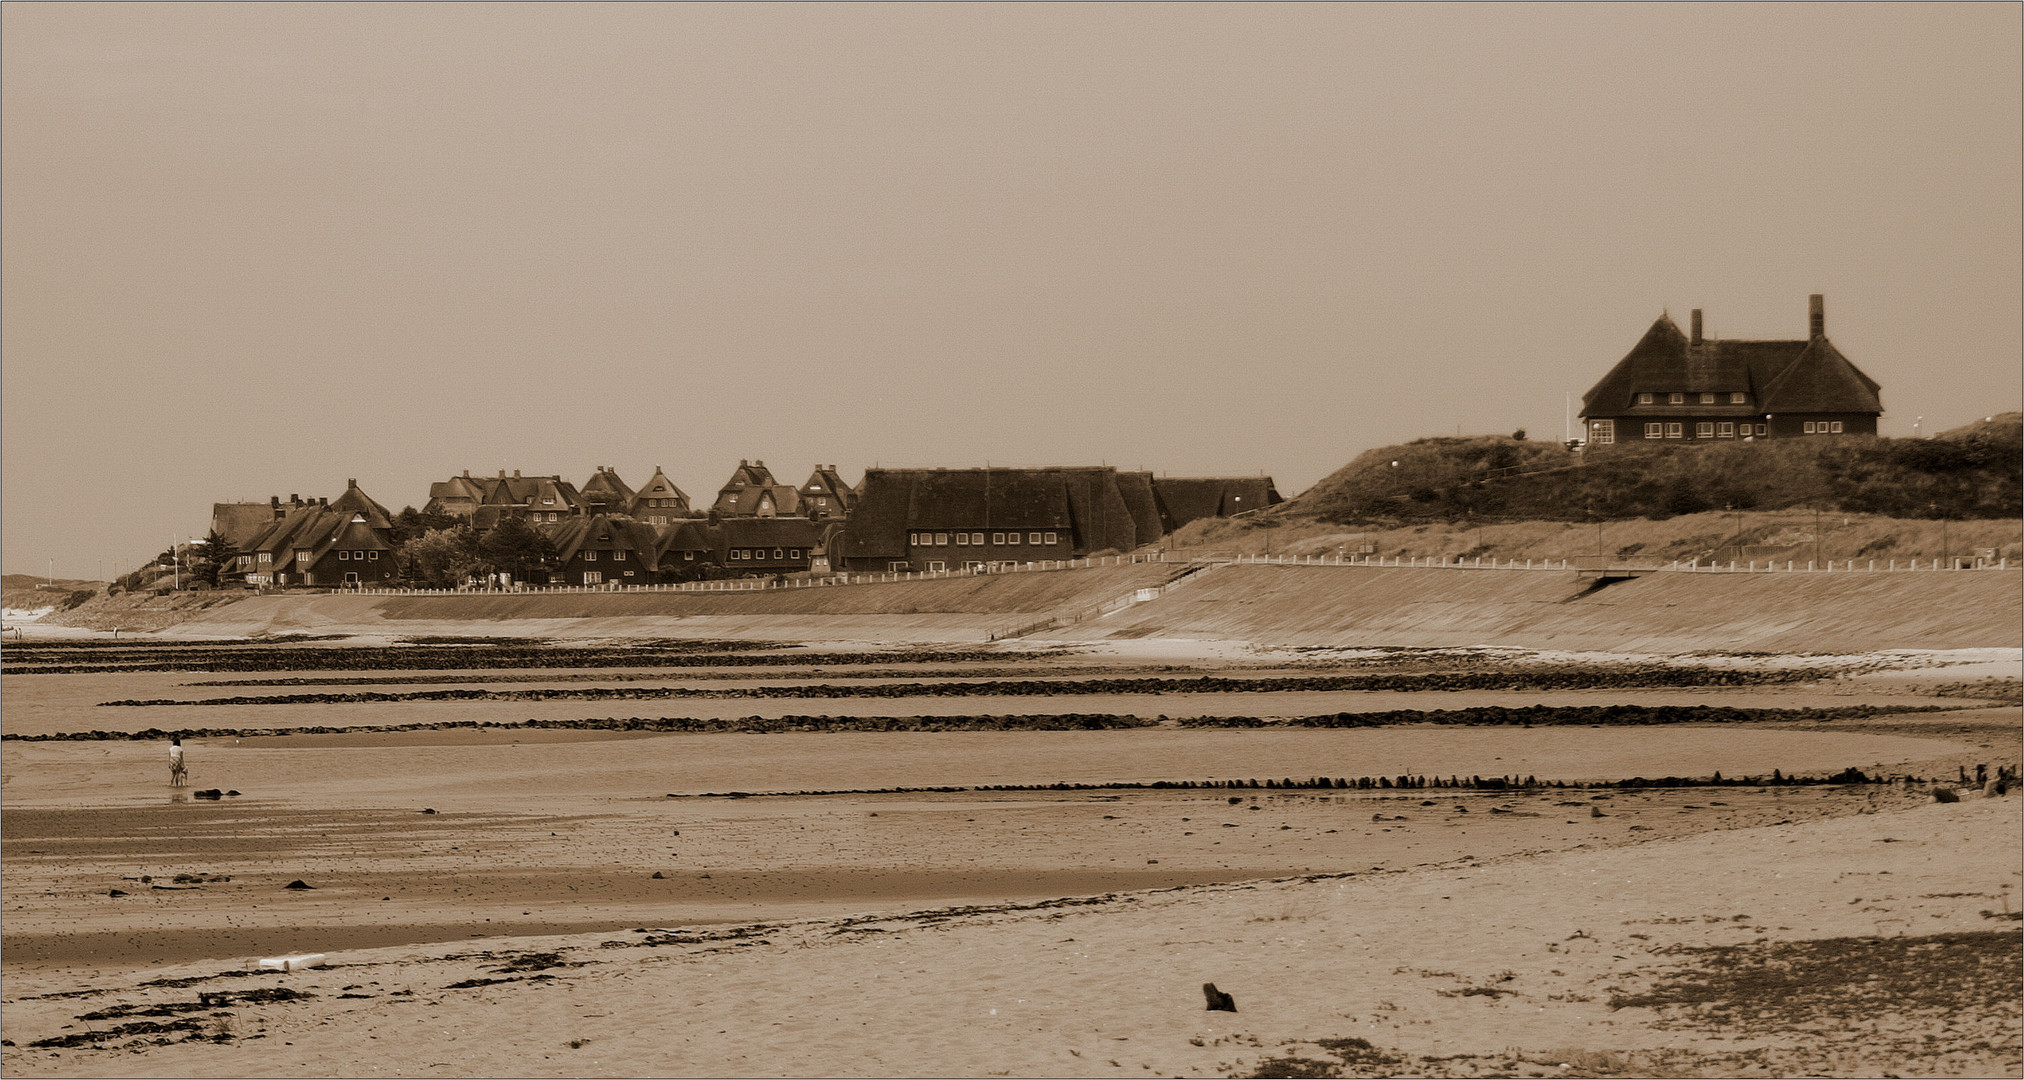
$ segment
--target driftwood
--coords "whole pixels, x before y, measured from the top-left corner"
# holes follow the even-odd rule
[[[1233,996],[1221,991],[1212,983],[1205,983],[1202,988],[1207,1002],[1206,1011],[1218,1011],[1237,1012]]]

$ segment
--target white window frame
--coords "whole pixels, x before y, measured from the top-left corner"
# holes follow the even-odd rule
[[[1716,395],[1712,392],[1701,392],[1699,396],[1699,400],[1701,404],[1713,404],[1716,400]]]
[[[1685,397],[1684,392],[1671,392],[1668,396],[1668,404],[1675,405],[1680,405],[1685,403]]]
[[[1654,403],[1655,398],[1653,393],[1647,392],[1642,392],[1637,395],[1637,403],[1641,405],[1650,405]]]
[[[597,561],[597,552],[594,550],[585,550],[582,554],[582,561],[587,562],[593,562]]]
[[[1747,393],[1738,391],[1730,393],[1730,404],[1743,404],[1747,402]]]
[[[1038,545],[1042,543],[1042,534],[1036,531],[1028,534],[1028,545]]]
[[[626,552],[623,550],[613,550],[612,555],[614,561],[625,561],[626,557]]]
[[[783,560],[785,557],[783,549],[779,548],[774,548],[772,551],[772,559],[776,561]]]
[[[1591,422],[1591,441],[1599,445],[1605,445],[1614,444],[1615,438],[1614,419],[1598,419]]]
[[[1735,426],[1734,422],[1718,422],[1716,430],[1716,438],[1735,438]]]
[[[1003,546],[1005,543],[1005,534],[1002,532],[992,532],[992,544],[995,546]]]
[[[601,573],[597,571],[585,571],[582,575],[584,585],[592,585],[601,584],[603,580]]]
[[[1703,439],[1713,438],[1715,434],[1715,427],[1714,422],[1709,421],[1696,422],[1696,439]]]
[[[1665,438],[1669,439],[1680,439],[1684,438],[1684,422],[1666,422]]]
[[[958,546],[969,546],[970,542],[970,533],[965,531],[955,533],[955,544]]]
[[[1044,534],[1044,542],[1049,545],[1053,545],[1058,543],[1058,533],[1049,531]]]
[[[1660,422],[1647,422],[1644,426],[1644,438],[1648,440],[1662,439],[1664,434],[1664,425]]]
[[[1006,534],[1005,543],[1009,546],[1019,546],[1021,534],[1017,530]]]
[[[1803,434],[1810,435],[1816,434],[1816,422],[1812,421],[1803,421]]]
[[[1844,421],[1831,421],[1831,433],[1844,433]]]
[[[938,532],[934,534],[934,544],[937,546],[947,546],[949,542],[949,534],[944,532]]]
[[[925,567],[927,571],[932,572],[942,571],[946,569],[946,562],[939,560],[930,560],[925,563]]]

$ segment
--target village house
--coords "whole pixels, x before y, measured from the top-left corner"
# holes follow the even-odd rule
[[[1878,385],[1838,351],[1824,333],[1824,298],[1816,293],[1809,299],[1809,337],[1804,340],[1727,340],[1705,336],[1701,310],[1692,310],[1688,334],[1663,313],[1634,347],[1584,396],[1581,414],[1589,446],[1603,446],[1635,440],[1693,442],[1849,434],[1875,435],[1881,408]]]
[[[776,517],[799,513],[799,496],[794,486],[780,484],[761,460],[748,461],[741,459],[740,464],[720,491],[711,509],[721,518],[746,517]]]
[[[321,499],[305,503],[292,494],[287,505],[270,498],[271,524],[245,543],[235,557],[234,570],[250,585],[360,586],[388,582],[397,576],[391,537],[391,519],[386,509],[364,493],[351,479],[345,493],[334,500]]]
[[[843,570],[920,571],[950,570],[1080,558],[1099,551],[1130,551],[1141,543],[1137,523],[1111,466],[1019,469],[868,469],[840,544]]]
[[[730,571],[758,574],[804,573],[811,569],[821,545],[825,524],[802,517],[776,517],[772,518],[723,518],[710,529],[715,543],[714,558]]]
[[[599,465],[589,479],[577,489],[579,497],[587,509],[611,513],[628,513],[636,494],[610,466]]]
[[[618,584],[637,585],[657,583],[662,540],[651,525],[601,513],[573,515],[554,525],[544,523],[539,527],[556,548],[556,566],[550,573],[551,583],[574,585]]]
[[[666,476],[661,467],[657,465],[653,475],[635,494],[627,510],[633,517],[654,525],[667,524],[693,515],[688,496]]]
[[[845,518],[855,506],[857,491],[843,480],[835,465],[818,464],[808,479],[797,491],[798,505],[807,518],[816,520]]]
[[[425,513],[461,517],[482,531],[494,526],[504,516],[519,517],[531,523],[558,522],[574,513],[584,505],[578,490],[558,475],[523,477],[518,469],[509,476],[503,469],[494,477],[473,477],[468,469],[460,475],[431,485],[429,498],[424,507]]]

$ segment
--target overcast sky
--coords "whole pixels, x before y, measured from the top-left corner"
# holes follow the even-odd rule
[[[2012,4],[1624,6],[1120,5],[929,6],[6,4],[0,16],[0,548],[7,571],[96,578],[205,530],[213,501],[340,494],[349,476],[390,508],[424,503],[432,479],[504,468],[582,480],[604,463],[637,486],[659,464],[702,505],[742,458],[762,458],[788,484],[833,461],[854,482],[867,465],[1102,464],[1194,475],[1269,472],[1291,496],[1369,447],[1455,431],[1561,437],[1565,412],[1662,312],[1700,308],[1719,337],[1803,338],[1808,293],[1826,294],[1828,336],[1883,387],[1885,435],[1947,427],[2020,405],[2022,7]]]

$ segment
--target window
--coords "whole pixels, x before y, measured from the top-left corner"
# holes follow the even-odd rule
[[[1713,404],[1716,400],[1716,395],[1711,392],[1704,392],[1699,395],[1699,404]]]
[[[1038,532],[1033,532],[1028,534],[1028,544],[1037,545],[1042,542],[1042,534]]]
[[[683,551],[683,556],[685,561],[693,561],[695,557],[695,553],[693,550]]]
[[[1745,404],[1747,400],[1747,395],[1743,392],[1730,392],[1730,404]]]
[[[1659,439],[1663,437],[1663,432],[1664,424],[1656,422],[1649,422],[1644,425],[1644,435],[1646,439]]]
[[[1844,429],[1842,421],[1833,421],[1831,424],[1831,433],[1843,433]]]
[[[1592,441],[1598,444],[1613,444],[1615,436],[1613,419],[1603,419],[1591,421],[1591,433]]]
[[[907,572],[910,568],[910,564],[905,561],[889,561],[888,568],[889,572]]]
[[[1058,543],[1057,533],[1052,531],[1044,533],[1044,542],[1050,545]]]
[[[938,532],[934,534],[934,543],[938,546],[946,546],[949,541],[949,537],[947,533]]]
[[[1684,431],[1684,426],[1682,422],[1670,422],[1665,425],[1665,437],[1669,439],[1678,439],[1683,437]]]
[[[350,552],[347,550],[339,550],[337,554],[339,561],[347,561],[350,557]]]
[[[612,555],[614,561],[625,561],[626,557],[626,552],[623,550],[615,550]]]
[[[1806,421],[1803,425],[1803,433],[1810,435],[1816,433],[1816,423],[1813,421]]]
[[[1654,393],[1644,392],[1637,395],[1637,403],[1641,405],[1649,405],[1654,403]]]
[[[1715,427],[1713,422],[1697,422],[1696,427],[1696,438],[1701,439],[1712,438],[1714,435]]]
[[[802,556],[801,549],[788,549],[788,558],[795,560],[799,560]]]
[[[593,550],[587,550],[583,552],[583,561],[588,562],[592,562],[597,561],[597,552]]]
[[[1717,438],[1733,438],[1735,434],[1735,426],[1733,422],[1722,422],[1717,425]]]
[[[298,563],[309,563],[311,556],[311,552],[305,550],[296,552]]]
[[[1017,546],[1020,542],[1020,533],[1016,532],[1006,534],[1005,544]]]
[[[368,553],[368,560],[375,561],[380,557],[380,552],[377,550],[373,550]]]
[[[1755,434],[1760,436],[1768,434],[1768,428],[1766,424],[1755,424]]]
[[[992,532],[992,545],[1005,545],[1005,534],[1001,532]]]
[[[931,572],[946,570],[946,562],[935,560],[930,560],[925,565],[927,570]]]
[[[772,558],[775,560],[781,560],[784,558],[784,554],[783,550],[779,548],[775,548],[772,552]]]
[[[958,546],[968,546],[970,543],[970,533],[966,532],[959,532],[955,534],[955,541]]]
[[[601,573],[594,571],[587,571],[583,573],[583,583],[586,585],[594,585],[602,583],[602,578]]]
[[[272,559],[272,552],[260,552],[258,555],[258,561],[262,563],[271,563]]]
[[[1674,405],[1684,404],[1685,395],[1681,392],[1673,392],[1668,395],[1668,403]]]

